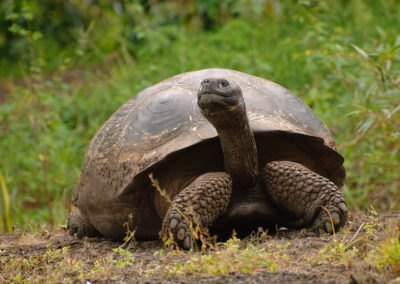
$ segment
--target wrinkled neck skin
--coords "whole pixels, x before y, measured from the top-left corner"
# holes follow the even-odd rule
[[[244,103],[243,103],[228,110],[215,113],[204,114],[216,129],[219,137],[224,157],[224,170],[232,176],[234,186],[244,189],[251,187],[257,184],[258,170],[257,152],[255,140],[249,124]]]

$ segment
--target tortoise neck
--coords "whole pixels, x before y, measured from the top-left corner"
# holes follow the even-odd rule
[[[241,188],[248,188],[253,186],[257,183],[258,173],[258,163],[256,143],[252,132],[249,123],[246,113],[245,105],[243,104],[226,112],[222,112],[215,116],[214,119],[208,118],[210,122],[214,125],[218,133],[224,157],[224,170],[231,175],[234,186]]]

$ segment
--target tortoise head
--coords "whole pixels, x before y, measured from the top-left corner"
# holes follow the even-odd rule
[[[250,127],[246,112],[246,109],[241,89],[238,85],[223,78],[214,78],[212,79],[206,79],[201,82],[201,86],[198,92],[198,105],[201,112],[205,117],[215,128],[218,134],[224,158],[224,171],[230,174],[233,180],[234,186],[245,190],[255,186],[257,182],[258,172],[258,165],[256,143]]]
[[[239,108],[244,108],[244,102],[241,88],[237,84],[231,83],[227,80],[223,78],[214,78],[210,79],[206,79],[201,82],[200,88],[198,92],[198,105],[203,115],[207,116],[213,113],[227,112],[231,112],[236,110]]]

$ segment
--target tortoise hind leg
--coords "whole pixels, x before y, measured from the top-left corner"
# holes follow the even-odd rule
[[[193,229],[197,225],[203,229],[209,228],[215,219],[225,212],[228,205],[232,188],[232,181],[229,174],[221,172],[214,172],[201,175],[174,197],[171,205],[165,216],[163,221],[161,234],[164,238],[168,238],[171,234],[178,245],[186,249],[193,249],[193,239],[189,224],[192,223]]]
[[[321,234],[325,232],[333,233],[330,215],[322,208],[325,207],[330,212],[335,229],[342,227],[346,222],[348,215],[345,199],[341,191],[337,188],[335,184],[328,179],[312,171],[297,163],[286,161],[275,161],[267,164],[262,172],[261,177],[264,189],[272,200],[281,207],[291,214],[294,218],[284,225],[292,227],[306,227],[311,225],[315,231]]]
[[[79,209],[79,208],[75,207],[70,213],[68,217],[68,221],[67,228],[69,232],[70,236],[76,234],[78,238],[81,238],[85,236],[91,237],[100,236],[100,235],[96,229],[91,225],[87,219]]]

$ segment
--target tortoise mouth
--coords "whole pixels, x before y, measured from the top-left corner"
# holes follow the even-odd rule
[[[199,93],[198,103],[200,107],[200,108],[204,109],[205,106],[209,104],[214,104],[222,106],[228,106],[230,105],[227,99],[228,98],[226,95],[211,93],[201,93],[200,95]]]
[[[212,93],[199,93],[198,98],[198,105],[203,114],[208,113],[206,114],[217,113],[227,111],[231,111],[237,107],[244,104],[244,102],[240,102],[236,97],[233,97],[228,94]]]

